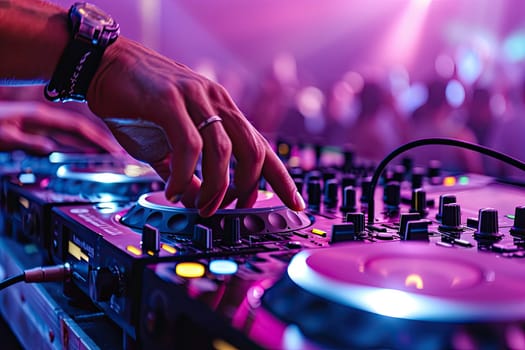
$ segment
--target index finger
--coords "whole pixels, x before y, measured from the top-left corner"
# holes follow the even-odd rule
[[[301,211],[305,209],[305,204],[304,200],[298,191],[294,182],[284,165],[266,142],[266,155],[262,171],[263,175],[274,191],[276,193],[286,206],[295,211]]]

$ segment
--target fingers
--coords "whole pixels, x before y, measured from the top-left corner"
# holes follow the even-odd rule
[[[200,131],[203,139],[203,147],[202,166],[203,180],[200,193],[197,204],[201,216],[206,217],[210,216],[218,209],[222,202],[228,188],[229,180],[229,162],[231,157],[232,145],[230,140],[220,121],[207,126]]]
[[[184,110],[179,110],[179,117],[184,121],[175,126],[169,123],[166,125],[162,125],[166,134],[167,139],[173,151],[169,160],[169,164],[170,170],[165,189],[166,198],[173,202],[177,202],[181,200],[188,187],[191,183],[194,173],[203,145],[201,138],[188,115]]]
[[[35,102],[9,102],[11,103],[2,105],[4,117],[11,119],[13,123],[20,126],[21,131],[33,135],[39,134],[51,140],[53,140],[58,150],[62,148],[80,151],[85,150],[91,151],[95,150],[105,150],[111,153],[122,153],[122,149],[118,145],[116,141],[111,137],[109,131],[104,128],[100,124],[86,116],[73,111],[50,107],[44,104]]]
[[[223,206],[227,205],[233,198],[237,198],[236,208],[252,207],[257,198],[258,183],[262,174],[285,205],[294,210],[300,211],[305,209],[305,204],[286,168],[279,159],[265,139],[255,130],[238,109],[227,93],[223,90],[218,92],[214,99],[222,106],[225,117],[223,123],[232,142],[236,163],[234,177],[234,188],[227,193]]]
[[[292,210],[301,211],[305,209],[305,202],[297,190],[292,178],[291,178],[283,164],[270,147],[266,147],[266,156],[262,174],[271,186],[273,190],[279,197],[287,207],[291,208]]]
[[[4,125],[0,133],[0,138],[2,141],[0,149],[4,151],[9,151],[17,149],[21,149],[31,153],[43,155],[51,152],[56,149],[56,144],[51,140],[44,136],[36,135],[28,135],[20,131],[20,129],[14,126]]]

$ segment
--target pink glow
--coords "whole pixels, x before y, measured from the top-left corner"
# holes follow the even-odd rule
[[[466,47],[478,52],[492,65],[503,59],[503,43],[508,36],[523,27],[522,0],[442,0],[430,2],[426,0],[372,0],[364,2],[359,0],[335,0],[327,2],[312,0],[293,0],[287,1],[269,0],[256,2],[240,0],[209,1],[205,0],[138,0],[112,1],[92,0],[117,17],[125,35],[149,45],[167,55],[191,66],[206,58],[215,62],[223,69],[236,69],[244,81],[254,80],[271,65],[277,55],[285,51],[296,57],[298,74],[307,74],[310,83],[331,83],[349,70],[358,70],[373,62],[382,73],[393,63],[406,65],[412,79],[421,80],[435,73],[434,61],[441,54],[454,55],[458,47]],[[72,1],[56,0],[67,7]]]

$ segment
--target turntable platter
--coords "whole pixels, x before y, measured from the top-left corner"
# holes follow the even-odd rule
[[[454,343],[460,336],[476,343],[490,331],[490,341],[498,343],[497,348],[506,342],[506,333],[511,329],[519,329],[525,317],[525,270],[517,262],[496,257],[488,254],[481,259],[478,252],[442,248],[423,243],[400,242],[388,244],[344,244],[330,249],[302,251],[293,258],[284,276],[271,288],[267,290],[263,298],[263,306],[284,323],[297,325],[306,337],[321,343],[343,348],[366,347],[397,348],[401,343],[411,348],[428,348],[428,340],[439,348],[458,348]]]
[[[217,210],[216,214],[208,218],[203,218],[198,215],[198,210],[194,208],[185,208],[182,204],[169,202],[165,197],[164,192],[160,191],[146,194],[140,197],[136,205],[127,212],[121,219],[121,223],[135,229],[141,230],[147,224],[155,227],[162,233],[172,233],[192,235],[196,224],[203,225],[211,229],[214,236],[222,236],[228,225],[227,222],[238,222],[238,227],[241,236],[260,234],[282,233],[300,229],[309,226],[311,222],[305,213],[292,211],[283,204],[274,193],[266,191],[259,191],[257,200],[252,208],[235,209],[235,202],[226,208]]]

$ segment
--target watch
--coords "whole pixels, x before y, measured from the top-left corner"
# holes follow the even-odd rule
[[[85,102],[89,85],[101,61],[105,49],[119,37],[119,25],[107,14],[93,4],[82,2],[72,4],[68,14],[69,20],[70,39],[61,57],[50,81],[44,89],[44,94],[47,99],[53,101],[72,101]]]

